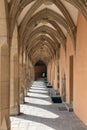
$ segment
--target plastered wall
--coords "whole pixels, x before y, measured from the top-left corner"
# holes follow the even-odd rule
[[[86,124],[87,124],[87,22],[84,17],[83,17],[81,13],[79,13],[78,20],[77,28],[76,43],[76,52],[74,49],[73,44],[69,36],[70,35],[67,35],[66,50],[66,52],[64,52],[64,50],[61,46],[60,53],[60,62],[59,60],[60,66],[60,94],[62,94],[62,74],[64,70],[66,77],[66,102],[70,104],[73,96],[73,105],[74,111],[79,118]],[[72,56],[73,58],[73,67],[72,64]],[[73,90],[72,88],[73,86]]]
[[[78,21],[77,34],[76,52],[75,65],[75,75],[74,90],[74,110],[77,115],[78,115],[81,120],[85,122],[86,125],[87,123],[87,22],[83,16],[81,16],[83,15],[79,13]]]

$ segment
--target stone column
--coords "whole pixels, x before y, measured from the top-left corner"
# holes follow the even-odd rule
[[[27,77],[28,83],[28,89],[29,89],[31,85],[35,78],[34,72],[34,68],[30,59],[28,59],[27,62],[28,62],[27,65],[27,70],[28,74],[27,72],[28,79]]]
[[[49,81],[51,84],[51,71],[52,67],[51,66],[52,66],[50,61],[50,69],[49,72],[50,70],[49,77]]]
[[[31,68],[29,64],[28,69],[28,91],[31,86]]]
[[[54,69],[55,67],[54,72],[54,89],[57,90],[58,90],[58,54],[56,50],[56,54],[54,60]]]
[[[20,94],[20,103],[23,104],[24,102],[24,94],[23,81],[23,59],[21,51],[19,53],[19,80]]]
[[[18,59],[18,44],[17,29],[17,25],[14,30],[12,41],[11,47],[10,50],[10,115],[18,115],[20,112],[19,97],[19,77],[18,72],[19,74]]]
[[[53,85],[54,79],[54,62],[52,58],[51,65],[51,85]]]
[[[10,130],[10,122],[9,113],[9,109],[10,103],[9,105],[10,97],[9,93],[10,91],[10,83],[9,81],[10,79],[9,74],[10,76],[9,71],[9,46],[7,42],[7,28],[6,21],[7,21],[6,17],[5,2],[4,0],[0,0],[0,130]]]
[[[57,90],[58,89],[57,86],[58,79],[56,78],[58,78],[57,74],[58,76],[57,69],[57,63],[56,62],[57,62],[55,58],[55,66],[54,77],[54,89]]]
[[[10,90],[10,86],[9,79],[10,81],[9,76],[9,49],[8,44],[5,44],[1,46],[0,44],[0,130],[10,130],[10,124],[9,113],[9,109],[10,103],[9,105],[10,98],[10,94],[9,96]],[[0,39],[5,40],[6,40],[6,38],[2,39],[4,38],[0,38]]]
[[[22,85],[24,93],[24,96],[27,96],[27,75],[26,77],[27,73],[26,71],[27,67],[26,54],[24,50],[22,57],[23,55],[22,59],[23,57],[22,62],[23,60],[22,69]]]
[[[51,62],[49,62],[47,68],[47,78],[50,84],[51,82]]]
[[[29,87],[29,70],[28,59],[28,55],[26,53],[26,95],[24,96],[27,96],[27,92]]]

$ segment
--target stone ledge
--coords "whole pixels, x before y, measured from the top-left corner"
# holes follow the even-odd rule
[[[71,112],[73,112],[73,105],[71,104],[69,104],[65,102],[63,102],[63,103],[68,111]]]

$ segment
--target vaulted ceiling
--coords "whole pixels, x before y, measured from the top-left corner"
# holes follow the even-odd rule
[[[16,23],[18,25],[19,37],[19,42],[20,46],[22,49],[22,51],[27,51],[28,54],[30,59],[31,59],[34,64],[39,60],[41,60],[45,62],[47,64],[52,57],[56,54],[56,51],[58,51],[61,44],[63,47],[65,51],[66,47],[66,37],[67,33],[70,35],[74,49],[75,49],[76,39],[76,28],[77,24],[78,12],[79,11],[83,14],[86,19],[87,19],[87,0],[15,0],[17,1],[13,0],[12,1],[8,0],[8,1],[10,4],[10,34],[12,38],[13,31]]]

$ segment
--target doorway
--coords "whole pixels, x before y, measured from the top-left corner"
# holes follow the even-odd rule
[[[63,69],[62,76],[62,101],[65,102],[66,102],[66,75],[64,70]]]
[[[73,103],[73,56],[70,56],[69,62],[70,60],[69,65],[69,73],[70,71],[69,76],[69,80],[70,84],[69,82],[70,87],[69,85],[70,91],[70,103]]]
[[[43,61],[39,61],[35,64],[34,68],[35,72],[35,80],[38,80],[40,78],[46,78],[47,76],[47,68],[44,62]]]

